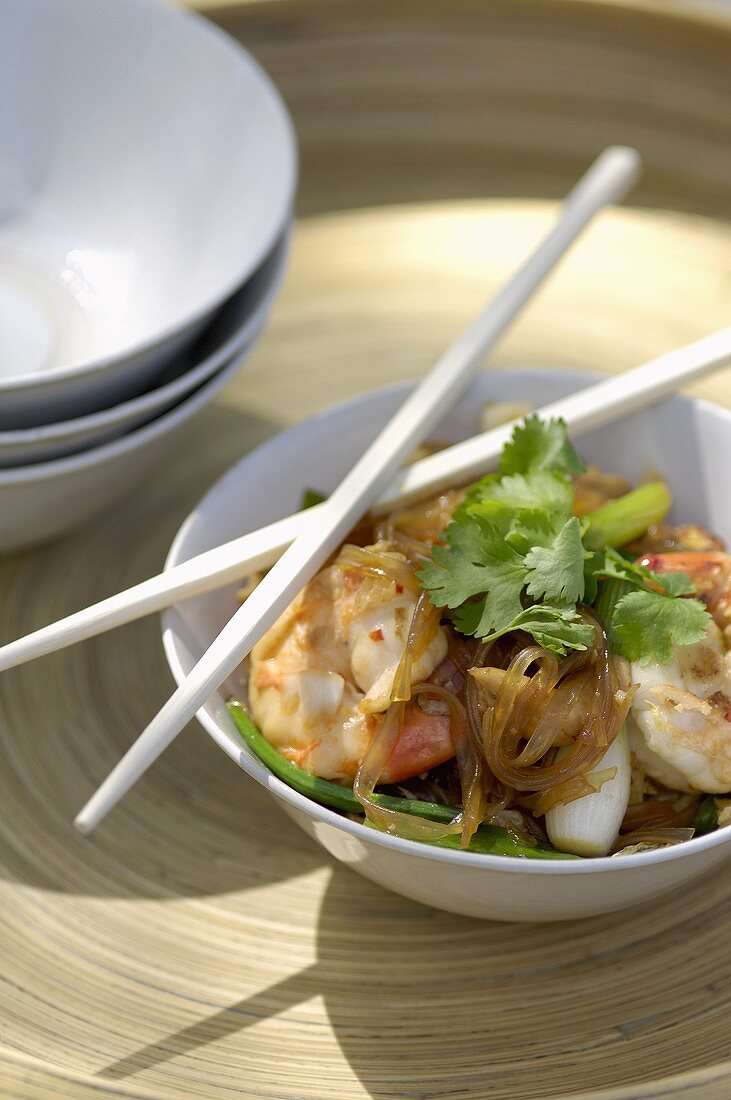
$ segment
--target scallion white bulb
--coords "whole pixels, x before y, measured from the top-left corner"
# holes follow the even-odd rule
[[[631,771],[629,740],[627,731],[625,726],[592,771],[600,771],[613,767],[617,769],[614,777],[603,784],[599,791],[554,808],[545,815],[546,828],[552,845],[560,851],[582,856],[604,856],[610,852],[616,840],[629,803]]]

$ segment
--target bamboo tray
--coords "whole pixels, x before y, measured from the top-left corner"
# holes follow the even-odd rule
[[[0,678],[0,1095],[16,1099],[265,1097],[269,1100],[467,1100],[563,1097],[609,1099],[731,1096],[731,884],[724,873],[657,905],[592,921],[544,927],[483,924],[426,910],[334,865],[194,727],[189,730],[90,840],[73,834],[71,815],[171,689],[156,621],[147,621]],[[284,425],[356,391],[422,371],[537,237],[557,198],[606,141],[637,143],[648,170],[631,208],[603,217],[500,348],[497,364],[558,364],[618,370],[728,323],[731,229],[731,27],[708,7],[692,17],[677,6],[469,0],[273,0],[216,13],[221,22],[242,37],[278,81],[293,110],[302,146],[300,217],[290,273],[269,330],[249,366],[154,481],[101,521],[62,542],[0,563],[0,635],[6,640],[156,571],[179,523],[207,486],[239,455]],[[701,387],[712,398],[731,404],[729,375]]]

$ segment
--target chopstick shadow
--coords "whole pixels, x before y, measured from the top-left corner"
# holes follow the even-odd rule
[[[318,980],[318,964],[316,963],[297,974],[274,984],[259,994],[242,1000],[168,1036],[163,1040],[144,1047],[102,1069],[98,1076],[110,1079],[121,1080],[161,1064],[173,1058],[188,1054],[208,1044],[245,1030],[263,1019],[278,1015],[309,999],[320,991]]]
[[[250,996],[203,1016],[199,1021],[124,1056],[99,1071],[101,1078],[121,1081],[236,1035],[244,1045],[248,1028],[266,1019],[291,1012],[315,996],[322,998],[334,1038],[357,1077],[374,1100],[460,1097],[473,1099],[564,1096],[585,1087],[590,1072],[607,1088],[657,1078],[657,1043],[664,1045],[663,1077],[708,1065],[709,1033],[719,1040],[713,1051],[719,1062],[731,1053],[731,1042],[725,1022],[731,967],[699,977],[699,958],[729,930],[721,897],[729,893],[720,875],[710,881],[695,907],[683,896],[627,913],[558,925],[510,925],[475,921],[435,911],[397,897],[367,881],[355,886],[351,871],[337,865],[329,882],[319,914],[316,962]],[[674,1025],[703,1014],[708,1040],[691,1046],[672,1039]],[[651,958],[654,990],[637,987],[637,971]],[[708,890],[720,904],[708,905]]]

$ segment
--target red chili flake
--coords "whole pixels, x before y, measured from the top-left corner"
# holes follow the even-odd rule
[[[374,642],[383,641],[384,639],[383,631],[379,627],[369,633],[369,636]]]
[[[662,563],[660,558],[656,555],[649,554],[642,557],[640,564],[652,571],[657,572],[659,567]]]
[[[397,595],[398,594],[402,594],[404,590],[404,588],[402,584],[398,583],[396,583],[395,587]]]
[[[725,715],[725,719],[727,722],[731,722],[731,710],[728,710]]]

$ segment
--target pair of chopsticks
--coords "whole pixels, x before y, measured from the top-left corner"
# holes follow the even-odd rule
[[[222,631],[186,679],[77,816],[76,825],[83,833],[91,830],[138,779],[219,686],[230,675],[373,504],[381,511],[483,472],[498,456],[513,427],[500,427],[443,451],[398,474],[408,457],[463,392],[482,359],[590,220],[608,203],[621,197],[639,174],[639,155],[629,148],[606,149],[569,195],[554,228],[498,295],[444,355],[406,401],[327,502],[210,551],[136,587],[0,649],[0,669],[7,668],[239,578],[260,567],[276,563]],[[563,416],[574,432],[598,426],[655,402],[692,378],[696,378],[731,358],[731,329],[622,375],[602,382],[541,410],[541,416]]]

